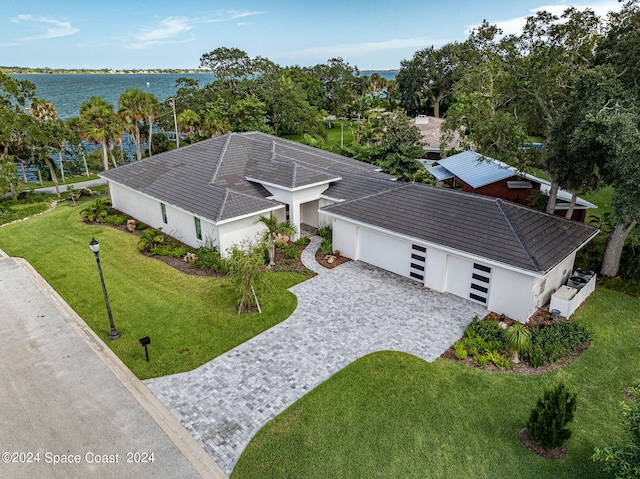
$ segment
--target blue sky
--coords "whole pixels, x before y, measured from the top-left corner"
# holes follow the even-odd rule
[[[410,59],[418,49],[467,38],[469,29],[485,20],[500,25],[507,34],[519,32],[525,18],[540,8],[560,14],[569,4],[581,9],[588,7],[602,15],[621,6],[616,0],[584,0],[580,3],[556,3],[552,1],[512,0],[475,1],[471,0],[402,0],[398,2],[371,0],[280,1],[236,0],[156,0],[150,1],[96,0],[3,0],[0,18],[0,65],[25,67],[141,69],[162,68],[198,68],[200,56],[219,47],[238,47],[252,56],[263,56],[283,66],[293,65],[312,66],[337,56],[362,70],[398,69],[402,59]]]

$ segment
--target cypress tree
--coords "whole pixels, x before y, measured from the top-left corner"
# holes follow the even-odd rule
[[[571,431],[566,427],[568,423],[572,421],[576,407],[576,395],[569,392],[563,382],[559,383],[554,389],[546,390],[542,399],[539,399],[531,414],[530,418],[527,424],[527,428],[530,438],[543,448],[548,449],[561,447],[571,436]]]

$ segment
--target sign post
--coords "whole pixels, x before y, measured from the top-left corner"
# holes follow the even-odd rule
[[[139,341],[141,346],[144,346],[146,355],[146,361],[149,362],[149,358],[148,354],[147,345],[150,344],[151,341],[149,336],[148,336],[141,338]]]

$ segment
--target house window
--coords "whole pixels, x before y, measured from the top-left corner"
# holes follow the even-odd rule
[[[476,263],[474,263],[472,273],[469,296],[470,299],[486,304],[488,303],[490,282],[491,282],[491,274],[492,270],[491,267]]]
[[[194,217],[195,222],[196,236],[198,240],[202,240],[201,222],[200,218],[196,217]]]
[[[163,223],[166,224],[168,223],[167,218],[166,205],[163,203],[161,203],[161,207],[162,217]]]

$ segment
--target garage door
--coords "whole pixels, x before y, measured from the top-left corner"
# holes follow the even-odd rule
[[[410,243],[397,238],[363,228],[359,228],[358,233],[358,259],[360,260],[387,270],[415,280],[421,279],[411,275],[411,263],[412,251]]]

